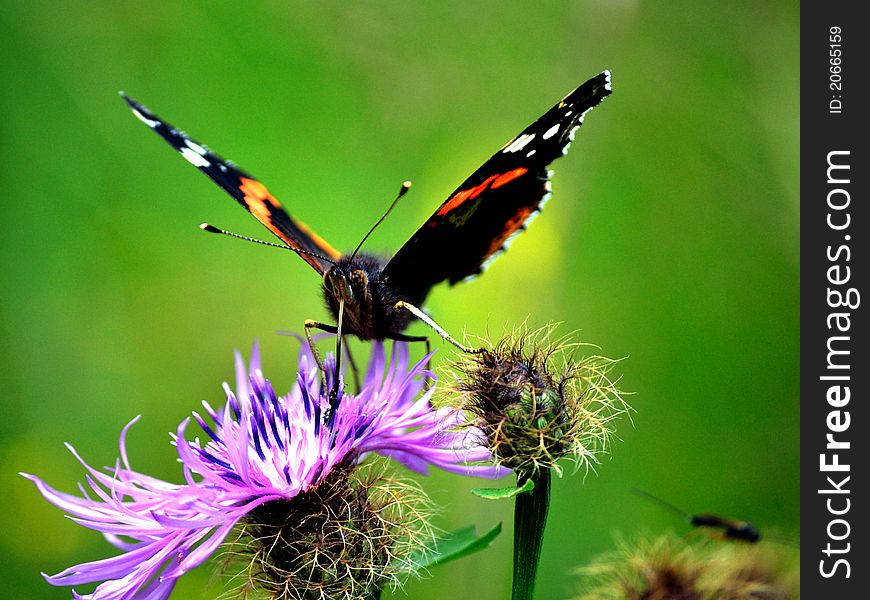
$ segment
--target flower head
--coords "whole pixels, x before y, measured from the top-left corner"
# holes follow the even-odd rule
[[[399,582],[399,576],[416,570],[415,556],[430,549],[434,543],[434,533],[428,522],[432,509],[424,493],[415,483],[392,478],[368,468],[339,467],[333,470],[317,485],[289,500],[272,501],[256,507],[241,519],[236,536],[226,553],[226,570],[242,582],[237,588],[245,598],[250,593],[271,598],[331,600],[337,598],[371,598],[374,591]]]
[[[46,579],[54,585],[77,585],[102,581],[91,594],[73,596],[88,599],[167,599],[179,576],[208,559],[243,518],[260,522],[271,506],[283,505],[299,519],[300,498],[318,498],[325,481],[336,490],[366,491],[349,474],[368,452],[376,452],[393,458],[423,474],[430,464],[458,473],[489,477],[503,474],[497,467],[480,463],[490,458],[487,449],[475,446],[475,432],[453,431],[460,416],[447,409],[435,410],[430,403],[433,388],[421,394],[424,379],[430,376],[422,361],[409,367],[407,346],[396,342],[388,366],[383,345],[376,342],[362,388],[358,394],[343,394],[337,409],[327,417],[328,389],[336,377],[334,360],[327,358],[325,386],[308,351],[301,352],[296,383],[288,395],[278,396],[262,373],[256,344],[248,370],[237,353],[235,393],[225,383],[226,405],[216,410],[203,401],[205,415],[192,415],[208,438],[206,442],[185,437],[190,418],[180,423],[174,441],[183,468],[184,484],[173,484],[133,471],[127,456],[124,437],[135,419],[122,430],[119,459],[113,468],[98,470],[86,464],[70,446],[88,472],[81,497],[57,491],[35,476],[27,475],[47,500],[66,511],[74,521],[100,532],[123,553],[107,559],[74,566]],[[365,501],[376,512],[386,505]]]
[[[595,355],[576,362],[574,355],[580,344],[566,342],[566,337],[551,341],[552,326],[529,333],[522,327],[508,337],[477,354],[463,356],[454,364],[455,378],[451,391],[458,392],[459,401],[454,403],[469,420],[470,427],[484,434],[486,444],[498,463],[521,474],[551,468],[560,473],[558,461],[564,457],[572,457],[588,466],[605,447],[611,432],[611,420],[628,409],[607,372],[615,361]]]
[[[577,596],[577,600],[634,600],[648,599],[709,600],[786,600],[800,596],[797,570],[790,565],[791,559],[770,547],[750,546],[742,544],[690,542],[672,535],[666,535],[653,540],[639,540],[629,544],[620,542],[620,549],[579,570],[583,578],[583,591]]]

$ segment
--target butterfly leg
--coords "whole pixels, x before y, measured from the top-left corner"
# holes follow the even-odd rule
[[[389,339],[397,341],[410,342],[424,342],[426,346],[426,354],[428,355],[431,351],[431,346],[429,338],[426,336],[412,336],[404,334],[398,333],[393,333],[388,336],[388,340]]]
[[[339,330],[336,326],[309,319],[304,321],[304,329],[307,340],[318,367],[323,371],[324,369],[324,364],[318,353],[312,333],[313,329],[324,331],[328,333],[336,334]]]
[[[431,352],[431,344],[428,336],[412,336],[400,333],[393,333],[388,336],[388,339],[405,342],[425,342],[425,353],[428,357]],[[425,392],[429,390],[431,380],[427,378],[424,384],[423,391]],[[429,361],[431,361],[431,357],[427,363],[426,367],[429,368]]]
[[[395,308],[407,310],[413,314],[417,318],[424,322],[446,341],[466,353],[473,354],[477,354],[483,352],[483,348],[472,348],[464,345],[454,339],[442,328],[424,312],[416,306],[404,301],[400,301],[395,304]]]
[[[342,344],[342,336],[341,332],[342,318],[342,311],[339,311],[339,320],[338,327],[309,319],[304,322],[304,328],[306,337],[315,360],[321,373],[321,384],[326,385],[326,371],[324,363],[320,356],[315,344],[312,333],[312,329],[316,329],[336,334],[335,367],[335,381],[333,387],[328,391],[329,403],[329,407],[328,411],[324,413],[324,421],[328,422],[338,405],[339,401],[339,390],[341,366]]]
[[[338,305],[338,325],[331,325],[309,319],[305,320],[305,335],[308,339],[308,343],[323,377],[322,381],[326,381],[326,371],[314,345],[314,337],[310,334],[313,328],[319,329],[335,334],[335,382],[329,391],[329,410],[324,413],[324,422],[329,423],[337,408],[340,400],[338,396],[341,383],[341,342],[344,338],[341,331],[341,325],[344,318],[344,298],[339,298]]]
[[[314,329],[325,331],[329,333],[337,334],[339,329],[335,326],[310,319],[304,321],[304,329],[308,344],[317,365],[321,373],[321,379],[325,373],[325,369],[324,364],[320,356],[313,338],[312,331]]]

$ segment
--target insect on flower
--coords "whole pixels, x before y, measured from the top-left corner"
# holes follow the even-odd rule
[[[480,273],[537,214],[550,194],[550,163],[565,154],[586,114],[611,93],[610,71],[605,71],[578,87],[494,154],[456,189],[389,261],[359,252],[364,242],[411,185],[407,181],[391,206],[351,253],[341,253],[297,219],[291,216],[261,182],[230,162],[225,160],[122,93],[135,116],[167,141],[178,152],[237,201],[321,276],[324,298],[336,325],[307,319],[305,332],[313,348],[311,328],[337,334],[335,355],[341,360],[342,335],[351,334],[363,340],[429,341],[426,336],[411,336],[403,333],[415,317],[425,322],[446,340],[467,352],[474,351],[455,341],[420,308],[432,287],[446,279],[451,285]],[[203,230],[246,238],[212,226],[204,223]],[[333,390],[332,405],[333,410],[337,395]]]

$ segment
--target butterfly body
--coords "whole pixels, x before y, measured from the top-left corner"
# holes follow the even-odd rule
[[[297,219],[291,216],[259,181],[149,111],[146,107],[122,94],[135,116],[167,141],[185,159],[209,177],[321,275],[326,306],[343,331],[364,339],[416,339],[402,333],[415,318],[422,318],[448,340],[446,333],[438,329],[419,308],[433,286],[445,280],[452,285],[480,273],[534,217],[550,194],[550,163],[565,154],[586,113],[611,94],[610,71],[605,71],[578,87],[503,147],[471,175],[457,189],[388,261],[356,252],[344,256]],[[310,325],[329,331],[338,331],[335,326],[311,321]],[[225,232],[205,225],[206,230]]]
[[[327,308],[334,318],[338,320],[341,301],[343,301],[343,330],[363,340],[396,339],[408,326],[414,317],[407,311],[395,307],[399,301],[411,302],[409,296],[390,282],[383,274],[384,260],[378,257],[366,254],[359,253],[354,256],[344,256],[325,272],[322,289]]]

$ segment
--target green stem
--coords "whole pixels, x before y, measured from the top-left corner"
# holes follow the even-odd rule
[[[540,469],[533,473],[518,475],[518,485],[523,485],[530,477],[534,483],[534,488],[529,492],[517,494],[515,504],[514,535],[514,554],[512,600],[532,600],[537,570],[539,562],[550,499],[550,490],[551,474],[549,469]]]

